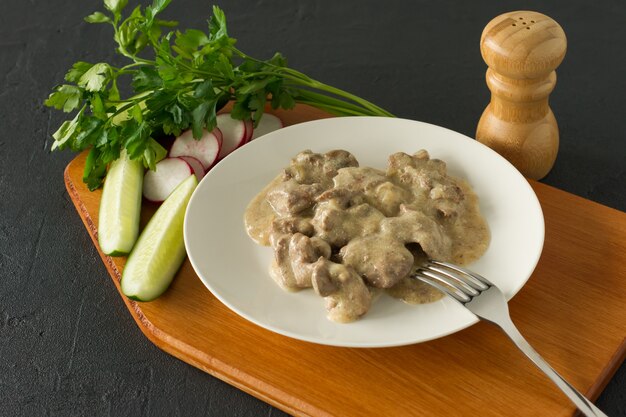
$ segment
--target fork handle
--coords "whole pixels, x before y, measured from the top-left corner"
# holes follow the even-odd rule
[[[584,415],[588,417],[609,417],[599,409],[590,401],[571,385],[552,368],[534,349],[525,339],[508,316],[506,319],[496,322],[490,321],[500,327],[523,353],[542,371],[565,393]]]

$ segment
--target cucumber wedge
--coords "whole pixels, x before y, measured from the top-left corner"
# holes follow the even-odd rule
[[[137,239],[139,229],[144,169],[141,160],[131,160],[123,150],[119,158],[111,163],[105,182],[100,203],[99,214],[98,239],[102,251],[106,254],[112,256],[120,256],[128,254],[132,249]]]
[[[153,216],[141,234],[127,261],[122,274],[121,287],[123,294],[132,299],[139,301],[151,301],[161,295],[169,286],[173,278],[180,267],[186,255],[184,243],[183,226],[185,212],[190,198],[198,183],[196,176],[192,174],[175,188]]]

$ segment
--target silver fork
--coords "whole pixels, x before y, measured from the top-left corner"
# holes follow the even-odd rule
[[[539,355],[523,337],[511,320],[506,299],[501,291],[493,284],[483,277],[464,268],[448,263],[430,260],[419,267],[413,277],[433,286],[460,303],[481,319],[489,322],[501,328],[521,351],[562,390],[585,416],[592,417],[602,416],[607,417],[605,414],[564,379]]]

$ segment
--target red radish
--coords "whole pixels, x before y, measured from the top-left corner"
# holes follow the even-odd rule
[[[202,164],[199,160],[194,157],[188,156],[182,156],[178,157],[178,158],[182,159],[189,164],[189,165],[192,169],[198,180],[199,181],[202,179],[205,174],[205,170]]]
[[[223,134],[220,129],[216,127],[213,131],[212,133],[215,134],[218,139],[220,143],[220,148],[223,141]]]
[[[193,171],[190,165],[184,159],[172,157],[173,158],[166,158],[158,162],[154,171],[148,170],[144,176],[143,187],[143,196],[150,201],[159,203],[164,201],[177,186],[191,175],[193,175]]]
[[[247,119],[244,121],[246,128],[246,136],[245,141],[246,143],[250,141],[252,138],[254,129],[253,126],[253,122],[251,119]]]
[[[245,143],[247,130],[245,122],[242,120],[235,119],[231,117],[230,113],[226,113],[217,115],[217,126],[223,135],[223,142],[221,150],[220,149],[219,159],[221,159]]]
[[[273,114],[265,113],[260,120],[257,126],[254,130],[253,135],[251,139],[255,139],[261,136],[284,127],[283,121]]]
[[[206,172],[216,161],[222,146],[222,133],[216,128],[212,133],[205,130],[202,136],[199,140],[194,139],[191,130],[186,131],[176,138],[169,153],[169,157],[190,156],[196,158],[201,162]]]

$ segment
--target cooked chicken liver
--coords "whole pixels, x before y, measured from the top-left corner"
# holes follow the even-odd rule
[[[311,288],[325,300],[328,318],[337,322],[352,322],[367,312],[372,301],[371,292],[376,288],[382,288],[390,295],[412,304],[431,302],[441,298],[440,292],[409,277],[424,257],[466,265],[481,256],[489,243],[489,230],[479,211],[477,197],[465,181],[448,175],[445,162],[430,157],[427,151],[421,150],[412,155],[400,152],[390,156],[387,171],[359,166],[355,157],[347,151],[337,150],[322,154],[306,150],[295,156],[288,167],[253,199],[246,211],[245,218],[246,229],[251,238],[259,244],[272,246],[275,255],[269,273],[283,289],[290,291]]]

